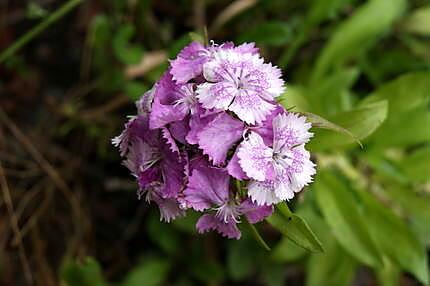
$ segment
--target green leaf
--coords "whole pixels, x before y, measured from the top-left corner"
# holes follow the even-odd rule
[[[345,110],[350,109],[351,101],[350,97],[349,90],[356,80],[359,74],[357,69],[350,68],[348,69],[342,69],[309,85],[306,91],[306,95],[310,103],[311,111],[325,116],[332,115]]]
[[[278,230],[290,240],[295,243],[299,246],[312,252],[324,252],[323,248],[320,242],[308,225],[304,219],[297,215],[292,213],[287,216],[279,210],[277,210],[270,217],[266,219],[272,226]]]
[[[143,54],[143,50],[140,46],[131,44],[130,41],[135,33],[135,27],[130,24],[125,24],[120,27],[118,31],[114,35],[112,44],[115,55],[122,63],[127,64],[137,64],[142,58]]]
[[[323,21],[328,18],[334,18],[342,8],[348,4],[351,0],[314,0],[311,4],[307,14],[301,25],[298,30],[295,34],[292,42],[284,52],[280,58],[279,65],[283,67],[287,66],[289,62],[293,57],[299,48],[305,43],[312,31],[314,27],[321,23]]]
[[[82,263],[78,262],[71,261],[67,261],[61,268],[61,279],[65,282],[67,286],[102,286],[107,285],[104,279],[102,274],[101,269],[97,261],[90,257],[86,257]]]
[[[264,22],[251,28],[247,30],[238,38],[238,42],[255,42],[260,45],[276,46],[280,46],[286,44],[291,40],[292,36],[291,26],[288,23],[279,21],[272,21],[268,22]]]
[[[360,190],[358,192],[365,206],[365,211],[369,229],[373,238],[382,252],[392,259],[405,270],[413,274],[424,284],[428,283],[427,255],[426,250],[419,240],[403,221],[393,213],[390,209],[382,205],[371,195],[367,192]]]
[[[370,0],[359,8],[352,16],[340,24],[322,51],[321,54],[317,60],[312,79],[315,80],[321,77],[334,67],[339,66],[367,49],[386,33],[397,18],[401,17],[406,5],[406,0]]]
[[[303,248],[298,246],[289,239],[285,237],[283,237],[279,243],[273,248],[271,253],[271,257],[274,261],[283,263],[284,262],[291,262],[296,261],[304,257],[307,253],[307,251]]]
[[[401,272],[395,262],[392,261],[386,257],[384,257],[384,264],[382,269],[377,269],[376,272],[376,276],[379,282],[379,285],[384,286],[401,285],[400,280]]]
[[[382,189],[385,195],[389,197],[392,201],[400,205],[402,210],[402,211],[411,223],[411,226],[414,230],[420,237],[421,241],[425,243],[430,248],[430,224],[428,223],[430,220],[430,195],[423,193],[424,194],[419,194],[409,187],[405,187],[398,184],[394,184],[391,180],[387,182],[384,182],[386,186]]]
[[[388,100],[389,106],[389,112],[388,117],[396,117],[398,113],[414,109],[425,106],[430,102],[429,89],[430,91],[430,72],[415,72],[413,73],[405,74],[392,81],[383,85],[366,98],[362,104],[366,104],[383,100]]]
[[[317,25],[322,21],[326,19],[335,17],[339,10],[351,2],[351,0],[313,0],[311,6],[306,18],[306,22],[309,25]]]
[[[312,123],[312,127],[330,130],[340,133],[344,134],[350,137],[358,144],[362,147],[363,147],[360,141],[356,138],[354,134],[353,134],[348,130],[319,116],[315,114],[307,112],[302,112],[302,114],[306,116],[308,122]]]
[[[430,118],[430,113],[426,106],[416,109],[398,113],[396,116],[392,116],[372,135],[370,139],[374,145],[379,147],[398,146],[408,146],[428,142],[430,141]]]
[[[378,176],[389,178],[394,181],[401,183],[405,183],[409,182],[409,179],[396,162],[394,162],[388,158],[382,153],[380,149],[375,149],[373,150],[366,150],[359,155],[366,163],[374,169],[375,173],[375,179],[379,179]]]
[[[375,133],[370,138],[375,145],[380,146],[405,146],[430,141],[430,130],[428,127],[430,123],[430,113],[427,107],[430,102],[429,90],[430,90],[430,72],[417,72],[404,75],[382,86],[363,101],[364,105],[382,100],[388,100],[388,114],[387,119]]]
[[[425,182],[430,180],[430,146],[426,146],[415,150],[410,154],[401,162],[400,161],[400,166],[406,175],[413,180]]]
[[[408,32],[419,35],[426,36],[430,35],[430,5],[429,5],[422,7],[413,11],[405,20],[400,27],[405,31]]]
[[[326,247],[326,252],[323,254],[315,254],[310,257],[307,264],[306,273],[306,286],[320,286],[322,281],[324,281],[324,285],[346,286],[351,285],[352,279],[354,278],[355,270],[357,266],[357,262],[348,254],[344,251],[334,239],[331,239]]]
[[[332,131],[322,130],[315,130],[315,135],[313,140],[307,145],[311,150],[318,151],[330,148],[331,149],[335,147],[349,144],[355,141],[364,139],[375,131],[382,123],[385,119],[387,114],[387,101],[383,100],[366,104],[361,104],[356,108],[352,110],[340,113],[334,116],[328,118],[328,121],[340,126],[348,131],[347,133],[352,133],[354,137],[348,136],[344,136],[345,132],[340,133],[336,133]]]
[[[359,208],[359,204],[354,196],[352,191],[332,172],[320,170],[316,178],[314,185],[314,193],[316,196],[318,205],[334,235],[342,247],[358,260],[367,265],[379,268],[382,264],[382,259],[379,250],[372,239],[368,230],[364,214]]]
[[[159,258],[152,258],[145,260],[130,271],[124,280],[121,285],[124,286],[139,286],[143,285],[148,286],[164,285],[164,282],[167,276],[170,266],[169,262],[167,260]]]

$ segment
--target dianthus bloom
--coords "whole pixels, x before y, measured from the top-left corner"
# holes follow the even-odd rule
[[[182,50],[175,59],[170,62],[170,67],[152,89],[143,95],[136,103],[138,114],[130,118],[121,134],[111,141],[118,147],[124,159],[123,163],[137,180],[139,198],[144,197],[147,202],[154,202],[160,210],[161,219],[168,222],[186,214],[187,209],[203,213],[196,225],[198,233],[214,230],[227,237],[239,239],[241,235],[238,224],[245,220],[252,224],[259,222],[272,214],[274,204],[290,199],[312,181],[312,177],[315,173],[315,167],[305,146],[312,136],[311,125],[304,116],[289,112],[275,101],[284,91],[284,83],[281,77],[281,71],[270,63],[266,63],[253,43],[235,46],[231,43],[207,46],[194,42]],[[234,187],[246,185],[246,190]]]

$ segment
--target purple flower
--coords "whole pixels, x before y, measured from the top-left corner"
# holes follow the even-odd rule
[[[189,179],[187,187],[184,191],[183,204],[187,207],[199,211],[210,210],[210,213],[203,215],[196,224],[197,230],[201,233],[211,230],[215,230],[226,237],[239,239],[241,234],[237,226],[241,216],[244,215],[252,224],[262,220],[272,213],[272,206],[258,206],[248,200],[236,200],[229,190],[230,177],[225,170],[210,167],[208,163],[201,159],[192,169],[192,173]]]
[[[183,84],[202,75],[203,71],[203,65],[208,61],[212,60],[216,51],[224,49],[224,50],[229,49],[234,50],[239,53],[247,53],[258,54],[258,48],[256,48],[254,43],[246,43],[234,48],[234,44],[230,42],[219,45],[212,44],[210,47],[204,47],[201,43],[195,42],[189,43],[189,45],[182,49],[175,60],[171,61],[171,68],[170,72],[177,83],[181,83]]]
[[[183,120],[188,113],[193,110],[197,101],[194,94],[193,84],[178,84],[173,81],[172,76],[169,72],[166,72],[154,87],[154,98],[151,111],[149,124],[151,129],[161,128],[162,127],[169,123]]]
[[[315,166],[310,159],[310,154],[304,147],[312,136],[309,130],[311,126],[304,117],[288,112],[274,100],[284,92],[280,69],[262,60],[254,43],[247,43],[237,46],[230,42],[219,45],[213,43],[207,47],[195,41],[183,49],[157,83],[136,102],[137,114],[129,119],[120,135],[112,139],[112,143],[119,148],[124,164],[136,179],[139,187],[138,196],[144,198],[146,202],[154,202],[160,210],[160,219],[168,222],[184,214],[187,209],[203,213],[195,226],[200,233],[214,230],[226,237],[239,239],[241,235],[238,225],[243,218],[254,225],[273,213],[273,205],[283,200],[289,200],[306,185],[310,183],[315,172]],[[247,182],[247,191],[234,189],[230,178]]]
[[[177,198],[185,182],[184,174],[184,163],[180,156],[176,146],[167,129],[163,129],[162,135],[159,130],[153,130],[149,129],[149,125],[148,118],[144,116],[137,116],[130,121],[118,142],[119,146],[127,141],[126,157],[123,163],[136,178],[139,186],[139,197],[144,195],[146,200],[156,202],[159,206],[162,219],[168,221],[185,213],[178,207]],[[168,140],[162,140],[162,136]]]
[[[261,123],[265,118],[275,107],[274,98],[282,94],[284,90],[283,83],[280,70],[270,64],[265,64],[263,59],[258,54],[246,53],[241,52],[237,49],[221,49],[215,52],[212,60],[204,64],[203,69],[204,77],[208,82],[199,85],[197,89],[197,98],[204,108],[209,109],[214,109],[229,110],[235,113],[240,119],[249,124]]]
[[[301,189],[312,181],[312,177],[315,173],[314,165],[310,159],[310,153],[304,148],[304,144],[312,137],[312,133],[308,131],[312,124],[305,122],[305,117],[301,117],[293,113],[287,114],[279,114],[273,120],[273,143],[272,147],[266,146],[261,136],[255,132],[251,132],[248,137],[241,145],[237,154],[239,158],[239,163],[246,175],[253,179],[248,185],[248,193],[254,202],[260,205],[268,205],[293,198],[295,192],[299,192]]]

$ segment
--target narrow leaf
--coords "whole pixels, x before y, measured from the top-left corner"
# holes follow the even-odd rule
[[[382,264],[382,259],[378,249],[371,237],[366,225],[365,216],[360,210],[359,205],[352,192],[335,174],[328,171],[320,171],[314,184],[317,201],[319,207],[338,242],[353,256],[364,264],[375,267],[380,267]]]
[[[349,131],[349,130],[338,125],[322,117],[312,113],[308,112],[302,112],[302,114],[306,116],[309,122],[312,123],[312,126],[318,128],[330,130],[340,133],[344,134],[350,137],[362,148],[363,148],[363,146],[361,142],[356,138],[354,134]]]
[[[308,225],[304,219],[297,215],[292,214],[287,217],[284,216],[281,212],[277,210],[273,214],[273,215],[266,219],[272,226],[280,231],[284,235],[299,246],[312,252],[324,252],[323,248],[320,242]]]
[[[430,5],[427,5],[416,10],[411,13],[402,24],[400,27],[405,31],[419,35],[426,36],[430,35]]]
[[[387,107],[388,105],[386,100],[379,101],[365,104],[361,104],[356,108],[349,111],[343,112],[329,118],[328,121],[333,123],[348,131],[346,137],[344,132],[340,133],[336,133],[330,130],[315,130],[315,138],[307,146],[312,150],[317,151],[349,144],[355,141],[364,139],[374,132],[383,122],[387,115]],[[353,134],[352,138],[349,133]]]
[[[310,257],[307,263],[306,274],[306,286],[320,286],[323,280],[325,285],[348,286],[352,284],[352,280],[354,277],[354,273],[358,263],[347,253],[341,248],[336,240],[333,239],[328,242],[326,253],[322,254],[315,254]]]
[[[254,238],[260,245],[262,248],[268,251],[272,250],[271,249],[261,236],[258,231],[254,225],[250,223],[246,220],[246,223],[248,227],[249,227]]]
[[[317,61],[312,78],[314,80],[320,78],[331,69],[342,64],[367,49],[386,33],[397,18],[401,17],[406,5],[406,0],[370,0],[361,6],[352,16],[347,18],[346,22],[341,23],[322,51],[320,56]]]
[[[423,284],[427,284],[429,279],[428,275],[426,250],[419,240],[403,221],[388,208],[379,203],[373,196],[363,190],[358,191],[365,207],[366,216],[368,219],[368,227],[379,248],[389,257],[395,261],[401,268],[415,275]]]

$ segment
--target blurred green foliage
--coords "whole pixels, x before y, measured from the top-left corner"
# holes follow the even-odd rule
[[[238,241],[218,240],[218,257],[210,251],[214,242],[212,236],[207,240],[195,234],[193,215],[170,224],[161,224],[152,213],[145,221],[146,233],[154,248],[142,258],[120,282],[107,283],[96,260],[89,258],[82,262],[66,261],[62,267],[61,278],[68,286],[95,285],[229,285],[257,281],[265,285],[302,285],[353,285],[364,285],[357,274],[364,269],[381,285],[398,285],[406,276],[422,284],[429,284],[428,250],[430,242],[430,3],[418,0],[327,0],[287,1],[260,1],[230,18],[211,38],[218,42],[232,40],[236,42],[255,41],[266,57],[285,70],[288,91],[278,100],[287,108],[302,112],[310,112],[327,119],[327,122],[319,121],[326,129],[314,128],[315,136],[309,145],[319,169],[314,184],[298,199],[289,203],[294,214],[282,209],[258,228],[272,249],[269,253],[254,241],[248,230],[244,229],[244,237]],[[107,1],[103,4],[105,9],[93,18],[87,32],[86,46],[91,64],[91,72],[97,83],[97,89],[108,95],[123,91],[132,101],[149,88],[165,69],[168,61],[163,61],[143,75],[131,78],[124,74],[125,67],[138,64],[153,50],[163,50],[170,59],[190,41],[189,32],[195,37],[202,32],[192,29],[173,32],[175,23],[166,19],[157,23],[151,10],[154,1]],[[210,10],[213,5],[220,14],[230,1],[206,1],[209,25],[216,15]],[[178,9],[178,14],[191,16],[193,2],[183,0],[171,5]],[[40,7],[29,5],[29,13],[35,17],[43,17],[46,13]],[[361,148],[355,140],[364,143]]]

